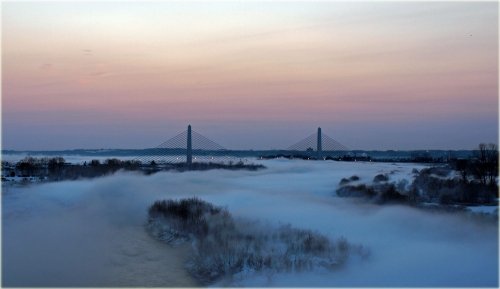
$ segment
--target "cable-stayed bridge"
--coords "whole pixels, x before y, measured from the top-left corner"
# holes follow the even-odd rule
[[[145,150],[136,160],[141,162],[143,165],[160,164],[183,163],[190,165],[194,162],[198,163],[205,162],[221,163],[240,162],[246,162],[246,159],[240,156],[236,150],[230,150],[210,139],[192,129],[190,124],[186,130],[180,133],[151,149]],[[280,155],[285,155],[292,158],[313,159],[322,160],[350,152],[348,148],[329,136],[323,133],[319,127],[316,132],[294,144],[286,149],[278,151]]]
[[[191,164],[194,162],[230,162],[238,159],[233,156],[231,156],[230,151],[219,144],[209,139],[196,131],[192,130],[191,125],[189,125],[186,131],[180,133],[144,153],[136,159],[143,164],[149,164],[154,163],[158,164],[167,163],[184,163]]]

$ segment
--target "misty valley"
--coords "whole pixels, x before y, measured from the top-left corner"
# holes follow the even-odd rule
[[[496,177],[477,175],[474,161],[435,164],[357,161],[309,161],[298,159],[275,158],[223,165],[194,165],[192,169],[177,165],[147,168],[131,161],[108,158],[102,161],[81,160],[69,164],[64,158],[22,158],[2,166],[3,286],[11,287],[40,286],[155,286],[159,287],[240,286],[308,286],[349,287],[358,286],[498,286],[498,190]]]
[[[1,81],[1,287],[170,287],[334,287],[338,288],[435,287],[499,287],[499,1],[168,1],[9,1],[0,3],[2,32]]]

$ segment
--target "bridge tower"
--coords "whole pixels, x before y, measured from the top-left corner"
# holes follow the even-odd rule
[[[322,128],[318,127],[317,134],[317,158],[318,160],[322,159],[322,134],[321,129]]]
[[[186,161],[187,165],[191,165],[192,163],[192,134],[191,125],[188,125],[187,134],[187,146]]]

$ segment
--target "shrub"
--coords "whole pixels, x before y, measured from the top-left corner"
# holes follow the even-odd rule
[[[385,174],[379,174],[374,177],[373,182],[377,183],[380,182],[384,182],[389,180],[389,177]]]
[[[364,185],[366,184],[361,184],[359,185],[353,185],[340,187],[336,192],[339,197],[358,197],[371,198],[375,196],[376,194],[375,190],[371,187]]]
[[[450,174],[451,170],[449,167],[439,166],[441,167],[432,167],[422,170],[425,171],[429,174],[433,174],[438,176],[441,177],[446,177]]]
[[[167,235],[170,233],[185,239],[198,238],[204,238],[208,233],[210,221],[214,225],[216,219],[223,219],[227,223],[231,222],[230,217],[227,211],[212,205],[196,198],[191,198],[178,201],[170,200],[156,201],[149,209],[149,223],[153,223],[157,220],[164,221],[168,221],[168,232],[160,232],[163,236],[156,236],[166,241],[176,239]]]
[[[16,168],[19,172],[20,170],[20,174],[25,177],[29,176],[33,176],[37,171],[41,169],[41,167],[40,160],[35,158],[31,157],[28,156],[18,162],[17,161]]]
[[[405,179],[396,182],[388,183],[389,179],[387,175],[379,174],[374,177],[372,185],[349,185],[349,180],[342,178],[341,185],[336,192],[339,197],[362,197],[379,204],[390,202],[405,203],[412,205],[417,205],[421,203],[431,203],[440,204],[444,207],[451,206],[457,206],[485,204],[495,204],[498,197],[499,197],[498,184],[490,184],[476,180],[464,181],[464,175],[450,178],[451,169],[445,166],[425,168],[419,171],[414,170],[415,178],[411,184]]]
[[[351,181],[345,178],[342,178],[340,182],[339,181],[339,185],[340,185],[342,186],[347,184]]]
[[[360,178],[358,176],[354,175],[350,177],[349,180],[352,181],[358,181]]]
[[[339,183],[339,185],[341,185],[342,186],[347,184],[353,181],[358,181],[360,178],[358,176],[354,175],[350,177],[348,178],[350,179],[344,178],[343,177]]]
[[[287,225],[277,227],[265,227],[256,222],[245,220],[235,220],[226,209],[218,207],[196,198],[191,198],[178,201],[171,200],[157,201],[149,209],[149,216],[147,228],[153,236],[170,244],[174,244],[191,241],[193,245],[193,250],[188,262],[187,267],[191,274],[203,283],[210,283],[229,274],[233,274],[246,270],[297,271],[308,270],[318,267],[332,269],[344,263],[353,250],[362,254],[367,254],[362,247],[350,245],[344,238],[335,242],[320,234],[309,230],[297,229]]]
[[[48,161],[47,168],[48,166],[48,171],[53,174],[59,173],[62,168],[63,168],[65,163],[65,159],[61,157],[54,157],[56,158],[52,158]]]
[[[419,200],[425,202],[431,202],[445,204],[488,204],[493,203],[498,196],[498,186],[494,185],[486,185],[479,182],[465,182],[460,178],[446,179],[439,175],[445,174],[444,170],[439,173],[434,169],[430,168],[426,169],[422,169],[419,175],[417,175],[409,190],[421,192],[419,196]]]
[[[408,201],[408,196],[400,193],[396,188],[394,184],[386,184],[378,188],[379,193],[378,194],[377,202],[380,203],[403,203]]]
[[[408,196],[399,192],[396,188],[394,184],[379,184],[375,186],[368,186],[364,184],[354,186],[344,186],[339,188],[336,192],[339,197],[353,197],[369,199],[371,201],[379,204],[390,203],[399,203],[408,202]]]
[[[409,186],[409,181],[405,179],[401,179],[401,181],[400,179],[396,185],[396,189],[401,192],[403,192],[407,191],[407,187]]]

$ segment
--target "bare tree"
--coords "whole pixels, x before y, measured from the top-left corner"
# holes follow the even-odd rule
[[[496,144],[491,143],[486,146],[486,171],[489,185],[490,184],[491,185],[495,184],[498,176],[498,156],[499,158],[498,148]]]
[[[460,173],[462,180],[464,183],[468,183],[468,172],[470,164],[469,160],[465,159],[459,159],[455,161],[455,166],[456,170]]]
[[[498,176],[498,148],[496,144],[490,143],[491,144],[480,143],[478,149],[476,153],[476,163],[474,167],[474,173],[481,183],[485,185],[491,185],[495,184]]]

